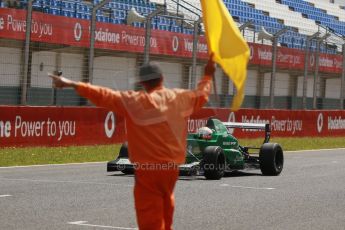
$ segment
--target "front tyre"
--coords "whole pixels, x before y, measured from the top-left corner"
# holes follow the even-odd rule
[[[206,179],[211,180],[218,180],[222,178],[224,174],[225,166],[225,156],[221,147],[217,146],[209,146],[205,148],[203,155],[203,161],[202,166],[204,171],[204,175]]]
[[[259,155],[260,167],[261,171],[263,175],[275,176],[279,175],[282,171],[284,163],[284,159],[282,147],[279,144],[275,143],[266,143],[261,146]]]

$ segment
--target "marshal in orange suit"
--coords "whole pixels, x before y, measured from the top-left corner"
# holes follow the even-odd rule
[[[178,165],[183,164],[185,160],[187,129],[187,121],[189,116],[200,108],[207,102],[211,89],[211,80],[215,70],[214,64],[211,57],[205,69],[205,74],[198,84],[197,89],[193,90],[177,89],[169,89],[163,86],[163,76],[161,68],[156,63],[150,63],[140,67],[138,82],[145,88],[140,91],[119,91],[80,82],[75,82],[61,76],[51,76],[56,88],[73,87],[82,96],[88,99],[96,105],[113,111],[126,119],[129,155],[130,161],[136,165],[135,174],[134,199],[138,225],[141,230],[155,230],[172,229],[173,223],[174,201],[174,189],[178,176]]]

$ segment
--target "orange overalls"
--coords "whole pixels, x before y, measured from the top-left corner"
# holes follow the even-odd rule
[[[175,166],[185,163],[185,158],[187,131],[187,121],[189,116],[194,112],[199,109],[207,102],[211,89],[211,76],[204,76],[199,83],[196,90],[172,89],[168,89],[162,86],[155,89],[149,92],[141,91],[137,92],[133,91],[116,91],[106,88],[83,83],[78,83],[77,92],[82,96],[87,98],[96,105],[113,111],[117,114],[126,118],[126,123],[129,155],[130,161],[136,165],[134,194],[137,219],[139,229],[148,229],[152,230],[165,229],[172,229],[174,206],[174,196],[173,192],[175,184],[178,178],[178,167]]]

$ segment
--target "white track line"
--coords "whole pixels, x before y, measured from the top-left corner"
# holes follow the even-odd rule
[[[99,185],[104,185],[117,186],[128,187],[132,187],[135,185],[127,184],[123,184],[105,183],[96,182],[84,181],[68,181],[50,180],[45,180],[33,179],[9,178],[4,178],[0,177],[0,182],[1,180],[12,181],[19,181],[30,182],[47,183],[65,183],[78,184],[82,184]]]
[[[78,163],[74,163],[58,164],[52,164],[36,165],[19,166],[12,166],[4,167],[0,167],[0,169],[4,169],[19,168],[24,168],[39,167],[56,166],[65,166],[82,165],[90,165],[95,164],[108,163],[105,161],[103,162],[92,162]]]
[[[87,165],[96,164],[107,163],[107,161],[103,161],[105,162],[94,162],[76,163],[56,164],[52,164],[36,165],[18,166],[14,166],[0,167],[0,171],[2,169],[21,168],[40,167],[57,166],[63,166],[80,165]],[[332,149],[323,149],[305,150],[287,151],[283,151],[286,153],[298,153],[309,152],[326,151],[343,150],[345,150],[345,148],[336,148]]]
[[[331,149],[319,149],[305,150],[301,150],[289,151],[285,151],[283,152],[290,153],[296,153],[311,152],[326,151],[342,150],[345,150],[345,148],[335,148]]]
[[[9,197],[13,196],[11,195],[8,194],[4,195],[0,195],[0,198]]]
[[[275,188],[265,187],[255,187],[239,186],[231,186],[228,184],[220,184],[220,186],[225,187],[238,188],[247,189],[262,190],[275,190]]]
[[[75,221],[73,222],[68,222],[68,224],[73,225],[83,226],[90,227],[96,227],[101,228],[114,229],[131,230],[135,230],[139,228],[133,228],[123,227],[109,226],[99,225],[87,224],[87,221]]]

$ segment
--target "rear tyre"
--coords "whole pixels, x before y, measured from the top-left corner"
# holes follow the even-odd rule
[[[128,155],[128,145],[126,141],[125,143],[123,143],[120,149],[118,156],[118,158],[126,158],[130,157]],[[124,169],[120,171],[123,173],[126,174],[132,174],[134,173],[134,169]]]
[[[126,141],[125,143],[123,143],[120,149],[118,156],[118,158],[128,158],[128,145]]]
[[[266,143],[261,146],[259,155],[260,167],[262,174],[265,175],[275,176],[279,175],[282,171],[284,163],[284,159],[282,147],[279,144],[275,143]]]
[[[211,180],[218,180],[222,178],[224,174],[225,168],[225,156],[221,147],[217,146],[209,146],[205,148],[203,155],[203,161],[202,166],[204,171],[204,175],[206,179]]]

